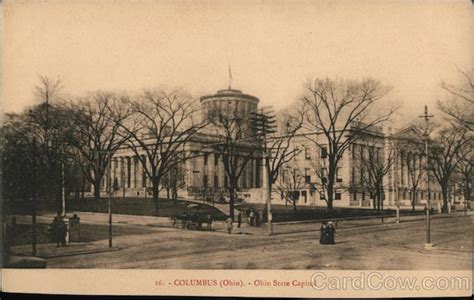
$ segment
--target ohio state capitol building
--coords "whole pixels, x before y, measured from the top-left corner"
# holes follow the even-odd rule
[[[211,201],[228,198],[228,179],[225,173],[223,162],[215,151],[205,145],[218,140],[219,128],[209,126],[186,144],[186,151],[193,151],[199,154],[183,162],[183,184],[178,190],[178,198]],[[321,175],[317,177],[313,167],[315,162],[324,167],[326,158],[324,148],[318,147],[303,137],[293,139],[292,145],[303,149],[290,163],[282,167],[279,180],[284,180],[295,172],[301,173],[302,182],[296,191],[297,205],[314,206],[326,206],[326,201],[322,191]],[[372,207],[374,195],[365,190],[360,180],[363,170],[353,152],[363,144],[355,142],[344,154],[337,171],[333,206],[338,207]],[[113,197],[151,197],[151,183],[138,158],[131,149],[121,148],[115,153],[111,168],[114,190]],[[398,203],[402,206],[411,206],[412,192],[410,188],[410,178],[402,160],[404,156],[410,155],[416,162],[422,159],[422,154],[405,146],[397,155],[396,167],[387,175],[384,184],[384,206],[394,206]],[[218,110],[224,114],[232,109],[247,115],[258,110],[259,98],[234,89],[225,89],[213,94],[200,97],[203,114]],[[237,198],[241,201],[252,203],[264,203],[262,159],[256,155],[246,165],[238,181]],[[425,205],[429,196],[433,207],[439,206],[441,200],[441,190],[431,174],[429,192],[426,178],[422,180],[417,192],[416,205]],[[413,127],[396,132],[379,130],[377,134],[381,153],[386,152],[387,145],[394,139],[405,140],[408,144],[414,139]],[[272,204],[285,204],[286,201],[282,191],[275,189],[272,193]],[[106,193],[106,174],[103,181],[102,190]],[[161,192],[160,197],[166,196]]]

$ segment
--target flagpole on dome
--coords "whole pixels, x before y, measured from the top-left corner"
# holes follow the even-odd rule
[[[229,85],[228,89],[231,90],[232,75],[231,68],[230,64],[228,65],[229,69]]]

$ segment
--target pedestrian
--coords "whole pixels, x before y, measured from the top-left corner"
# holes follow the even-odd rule
[[[327,221],[323,221],[320,230],[320,244],[329,244],[329,233],[327,223]]]
[[[227,224],[227,228],[228,234],[231,234],[233,225],[232,218],[228,217],[226,222]]]
[[[250,213],[249,217],[250,219],[250,225],[253,226],[255,225],[255,214],[254,210],[251,210]]]
[[[51,240],[54,244],[55,242],[57,247],[61,246],[60,245],[59,230],[59,222],[57,217],[55,217],[50,227]]]
[[[237,227],[239,228],[241,227],[242,219],[242,213],[240,210],[238,214],[238,218],[237,223],[238,221]]]
[[[62,246],[66,246],[67,227],[64,221],[59,217],[55,217],[55,218],[52,225],[52,231],[53,239],[56,244],[57,247]]]
[[[213,218],[211,214],[208,214],[207,217],[207,229],[209,232],[212,228],[212,226]]]
[[[328,240],[329,244],[335,244],[335,231],[336,231],[332,221],[329,221],[327,225],[328,236]]]

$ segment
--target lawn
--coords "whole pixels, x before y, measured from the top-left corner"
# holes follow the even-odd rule
[[[308,220],[320,220],[325,219],[346,218],[346,219],[358,217],[368,217],[372,216],[376,217],[382,214],[370,208],[335,208],[331,211],[327,211],[326,207],[313,207],[303,206],[297,208],[295,213],[291,205],[286,206],[284,205],[272,205],[272,214],[273,222],[303,221]],[[266,211],[266,204],[252,204],[248,203],[237,206],[241,210],[245,211],[248,208],[252,208],[261,211]],[[384,216],[395,216],[396,211],[391,209],[384,209]],[[413,212],[404,210],[400,214],[405,215],[420,214],[425,213],[422,211],[417,211]]]
[[[125,214],[150,216],[169,217],[185,213],[186,212],[193,212],[203,214],[212,214],[217,220],[225,220],[226,216],[219,210],[209,205],[201,203],[195,203],[183,200],[179,200],[175,201],[166,199],[160,199],[157,207],[151,198],[140,198],[126,197],[124,198],[112,198],[112,212],[118,214]],[[92,198],[86,198],[75,201],[69,201],[69,210],[95,212],[108,212],[108,198],[102,198],[98,201]],[[187,205],[195,206],[190,209]]]
[[[124,197],[112,198],[112,212],[118,214],[122,214],[152,216],[169,217],[187,212],[193,212],[203,214],[212,214],[216,220],[225,220],[226,216],[222,212],[208,204],[202,203],[195,203],[183,200],[177,200],[176,203],[172,200],[164,199],[159,200],[158,209],[152,199],[148,198]],[[327,211],[325,207],[317,207],[299,206],[295,214],[291,205],[286,206],[284,205],[272,204],[273,222],[301,221],[340,218],[350,218],[359,217],[380,216],[380,212],[376,212],[371,208],[333,208],[332,212]],[[87,198],[78,200],[70,199],[66,201],[68,212],[76,211],[99,212],[105,213],[108,212],[108,198],[102,198],[98,201],[92,198]],[[248,208],[253,208],[261,212],[265,210],[265,204],[242,203],[244,204],[236,204],[236,208],[244,211]],[[23,205],[14,209],[17,213],[26,212],[31,209],[29,203],[16,202]],[[400,214],[404,215],[419,214],[424,212],[420,211],[413,212],[409,210],[402,210]],[[392,209],[384,210],[384,216],[393,216],[397,213]],[[190,210],[187,205],[193,203],[195,207]]]

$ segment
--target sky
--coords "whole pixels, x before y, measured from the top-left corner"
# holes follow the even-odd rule
[[[228,88],[229,64],[232,71],[232,87],[260,98],[262,105],[273,105],[277,111],[292,106],[304,90],[304,83],[313,78],[337,78],[360,79],[371,77],[393,88],[386,99],[398,101],[403,105],[401,114],[412,117],[422,114],[424,104],[434,108],[437,99],[445,97],[439,86],[443,80],[455,84],[462,80],[456,68],[469,69],[473,67],[473,9],[469,1],[223,1],[47,1],[17,1],[3,2],[2,103],[4,112],[18,112],[35,102],[33,91],[40,75],[62,78],[64,95],[79,96],[94,90],[140,91],[145,88],[162,87],[182,87],[197,97]]]

